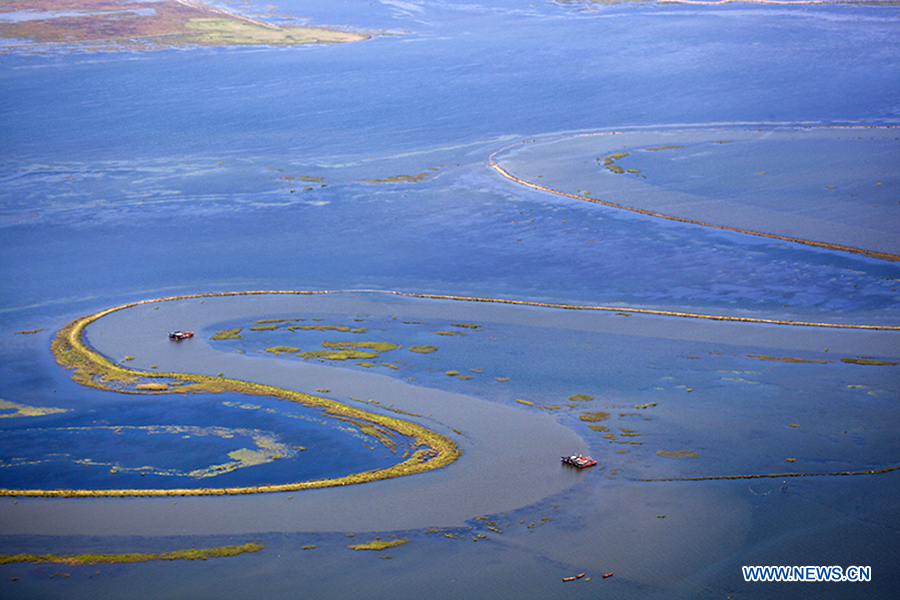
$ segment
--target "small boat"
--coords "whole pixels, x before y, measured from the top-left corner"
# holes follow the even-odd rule
[[[169,332],[168,336],[170,340],[179,341],[189,338],[194,337],[194,332],[190,331],[175,331],[173,332]]]
[[[563,580],[564,582],[573,581],[577,578],[573,576],[574,577],[564,577]]]
[[[604,578],[608,578],[614,575],[612,574],[614,573],[608,573],[601,576]]]
[[[579,468],[585,468],[597,465],[597,461],[587,456],[579,455],[573,455],[571,456],[567,456],[561,457],[562,462]]]
[[[580,579],[584,577],[585,577],[585,573],[581,573],[576,576],[576,579]]]

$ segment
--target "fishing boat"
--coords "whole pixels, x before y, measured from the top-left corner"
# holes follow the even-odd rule
[[[194,332],[190,331],[175,331],[173,332],[169,332],[168,336],[170,340],[179,341],[189,338],[194,337]]]
[[[598,463],[588,456],[580,455],[573,455],[569,456],[565,456],[561,457],[562,462],[578,468],[584,468],[594,466]]]

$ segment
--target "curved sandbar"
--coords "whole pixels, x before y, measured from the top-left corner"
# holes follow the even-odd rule
[[[378,415],[323,398],[272,386],[225,378],[173,372],[169,373],[145,372],[116,365],[86,345],[83,338],[86,326],[111,313],[143,304],[160,302],[176,298],[168,298],[132,303],[112,308],[74,320],[61,329],[52,344],[52,349],[59,364],[75,371],[71,378],[85,386],[111,391],[110,382],[133,381],[141,377],[174,379],[185,383],[174,390],[153,390],[153,393],[218,392],[232,392],[249,395],[263,395],[323,409],[326,414],[366,421],[414,439],[412,446],[416,449],[409,458],[394,466],[341,477],[276,485],[218,488],[147,489],[118,489],[104,490],[88,489],[42,490],[26,489],[22,490],[0,489],[0,496],[74,497],[121,496],[178,496],[247,494],[267,492],[285,492],[362,483],[419,473],[444,467],[455,461],[462,454],[456,443],[448,438],[414,423],[383,415]],[[140,391],[114,390],[124,393],[144,393]]]
[[[658,187],[651,176],[635,168],[627,170],[615,162],[636,152],[682,149],[687,138],[693,156],[709,155],[735,141],[745,143],[762,138],[784,142],[790,139],[806,142],[833,138],[838,134],[883,133],[882,143],[895,143],[896,127],[859,126],[855,127],[819,127],[778,130],[677,129],[654,131],[613,131],[531,139],[499,149],[489,157],[490,166],[507,179],[537,190],[663,219],[833,250],[855,253],[883,260],[900,261],[900,243],[890,226],[897,218],[895,205],[872,208],[846,191],[845,198],[832,198],[836,186],[823,182],[807,193],[822,203],[814,209],[802,204],[792,208],[781,206],[776,202],[734,200],[733,189],[721,189],[716,197]],[[713,167],[704,162],[704,170],[695,174],[697,178],[708,178]],[[849,222],[864,211],[872,212],[870,217],[857,223]],[[831,170],[834,176],[854,169],[840,165]],[[753,157],[748,163],[759,164],[770,157]],[[760,177],[773,175],[764,170],[754,172]],[[699,149],[700,142],[709,142],[709,148]],[[599,199],[593,195],[617,199]]]
[[[499,404],[476,396],[428,388],[367,369],[347,369],[328,365],[226,352],[204,339],[226,322],[307,313],[315,314],[400,316],[414,320],[533,325],[589,332],[636,335],[656,339],[716,343],[722,339],[724,329],[741,328],[741,346],[749,345],[768,354],[828,347],[833,355],[896,357],[897,326],[888,331],[853,328],[780,326],[765,322],[732,322],[708,319],[672,318],[663,314],[638,314],[630,319],[567,305],[456,296],[421,295],[389,291],[333,290],[317,292],[264,291],[184,296],[163,303],[145,302],[107,315],[87,328],[84,339],[106,357],[136,356],[126,364],[140,370],[158,364],[159,370],[214,374],[225,371],[231,378],[298,390],[328,388],[338,400],[369,399],[420,415],[409,419],[455,439],[465,456],[444,469],[360,485],[311,489],[298,494],[242,494],[223,496],[88,498],[7,498],[0,513],[0,528],[9,533],[68,535],[88,534],[145,535],[222,534],[275,531],[382,531],[463,525],[477,515],[496,514],[532,505],[598,474],[559,468],[559,453],[588,451],[587,441],[552,413]],[[167,340],[165,332],[177,327],[206,332],[178,345]]]

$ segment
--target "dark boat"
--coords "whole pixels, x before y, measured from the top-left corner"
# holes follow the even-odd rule
[[[189,338],[193,337],[194,332],[190,331],[175,331],[173,332],[169,332],[168,336],[170,340],[179,341]]]
[[[571,456],[567,456],[561,457],[562,462],[579,468],[585,468],[597,465],[597,461],[587,456],[579,455],[573,455]]]

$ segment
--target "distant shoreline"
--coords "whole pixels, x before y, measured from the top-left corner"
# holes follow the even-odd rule
[[[91,50],[153,49],[188,46],[227,46],[254,45],[289,46],[316,43],[342,43],[369,39],[372,35],[325,27],[285,26],[281,27],[247,16],[189,0],[164,0],[156,2],[107,2],[100,0],[86,0],[73,10],[70,2],[59,0],[21,0],[16,7],[16,12],[41,11],[32,18],[0,22],[0,37],[26,40],[25,44],[8,47],[14,49],[62,45],[86,45]]]

